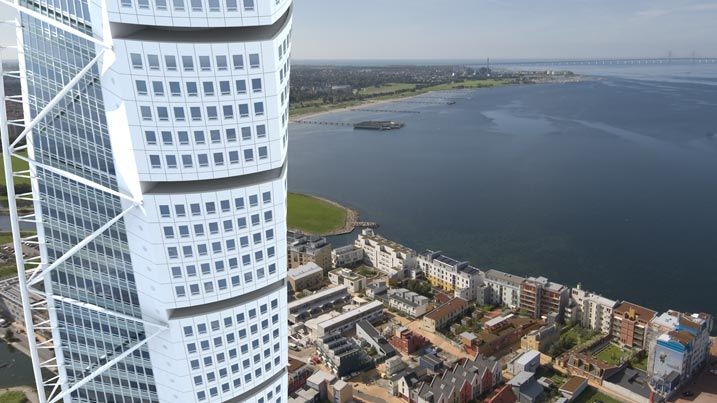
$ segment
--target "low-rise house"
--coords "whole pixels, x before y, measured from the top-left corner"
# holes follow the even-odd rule
[[[346,268],[338,268],[329,272],[328,276],[331,283],[335,285],[343,285],[347,286],[350,293],[353,294],[361,292],[366,289],[366,277],[365,277]]]
[[[432,308],[431,300],[428,298],[403,288],[398,289],[390,289],[388,292],[388,299],[389,307],[413,318],[417,318],[423,315]]]
[[[579,285],[571,290],[570,302],[566,310],[566,318],[571,319],[581,324],[582,327],[593,330],[599,331],[604,334],[610,333],[613,310],[617,306],[618,302],[587,291]]]
[[[611,327],[611,333],[615,342],[623,346],[639,349],[645,349],[647,346],[647,331],[651,320],[656,316],[656,312],[647,308],[628,302],[622,302],[615,307],[613,313]]]
[[[364,252],[362,248],[358,248],[354,245],[348,245],[331,250],[331,259],[333,267],[349,267],[359,263],[364,260]]]
[[[434,354],[424,354],[419,357],[419,366],[426,369],[428,371],[435,374],[441,371],[443,367],[443,361],[439,357]]]
[[[384,369],[385,375],[389,378],[398,373],[407,367],[405,362],[401,358],[400,356],[393,356],[385,361],[384,365]]]
[[[576,348],[560,356],[555,360],[554,365],[561,367],[571,375],[585,377],[598,384],[602,384],[602,382],[619,372],[627,364],[612,364],[601,360],[595,357],[593,353],[610,342],[611,337],[607,335],[592,342],[587,345]]]
[[[503,305],[513,309],[520,307],[520,296],[521,286],[525,278],[496,270],[491,269],[484,272],[483,280],[487,286],[489,291],[486,299],[488,304],[497,305]]]
[[[556,323],[545,325],[537,329],[531,331],[521,338],[521,349],[528,349],[537,350],[541,352],[546,353],[551,345],[559,339],[560,335],[560,327]]]
[[[324,371],[318,371],[313,374],[307,379],[306,384],[308,387],[318,392],[320,400],[327,400],[329,395],[329,389],[332,383],[336,381],[337,377],[334,375]]]
[[[323,282],[323,268],[312,261],[287,271],[287,281],[292,291],[295,292],[306,290],[314,290],[320,288]]]
[[[396,351],[386,339],[375,328],[372,324],[365,320],[360,320],[356,325],[356,336],[361,339],[375,349],[378,355],[375,361],[380,362],[396,355]]]
[[[511,385],[505,384],[499,388],[490,396],[484,400],[484,403],[513,403],[517,402],[517,398],[513,391]]]
[[[426,375],[426,371],[421,368],[408,368],[389,378],[388,384],[389,390],[392,395],[400,397],[406,400],[410,399],[411,390],[417,386]]]
[[[373,267],[382,272],[391,276],[399,274],[402,279],[404,270],[408,270],[416,265],[416,253],[412,249],[387,239],[374,233],[372,229],[367,229],[362,230],[354,244],[356,248],[362,249],[364,253],[364,260]]]
[[[306,381],[308,377],[312,375],[314,371],[308,366],[304,362],[288,356],[288,393],[291,394],[306,385]]]
[[[373,301],[327,320],[317,323],[316,328],[316,336],[320,337],[332,333],[342,333],[353,329],[358,321],[364,319],[373,323],[383,317],[383,304],[379,301]]]
[[[307,263],[312,262],[326,270],[331,270],[331,246],[327,239],[323,237],[305,235],[293,232],[287,232],[287,246],[288,252],[287,256],[289,269],[298,267]]]
[[[511,374],[515,375],[519,373],[524,371],[529,372],[536,372],[540,365],[540,361],[541,353],[536,350],[530,350],[523,353],[516,357],[508,363],[508,370]]]
[[[405,354],[412,354],[430,344],[430,341],[426,338],[404,327],[396,329],[393,336],[389,339],[390,344],[400,351]]]
[[[372,361],[360,347],[350,340],[338,334],[328,334],[317,340],[317,353],[326,365],[336,376],[341,377],[348,375],[354,372],[363,370],[369,368],[373,365]]]
[[[333,383],[332,387],[333,391],[331,398],[331,403],[347,403],[352,401],[353,395],[353,387],[348,383],[344,381],[339,379]]]
[[[529,318],[516,316],[512,314],[492,319],[484,323],[482,330],[476,334],[476,338],[472,345],[465,347],[466,351],[476,354],[492,355],[513,345],[518,343],[522,337],[540,326],[540,322]]]
[[[366,295],[367,297],[387,302],[388,284],[384,281],[379,281],[375,281],[367,285],[366,290]]]
[[[461,403],[466,403],[473,400],[497,387],[502,380],[500,363],[493,358],[486,358],[477,355],[474,360],[467,360],[440,375],[436,375],[431,381],[422,384],[411,393],[411,400],[420,403],[446,403],[450,402]]]
[[[574,400],[587,388],[588,384],[587,378],[581,377],[573,376],[558,389],[562,396],[566,398],[569,402]]]
[[[468,302],[461,298],[453,298],[448,302],[438,307],[425,315],[422,321],[421,326],[428,331],[435,332],[444,328],[463,315],[468,308]]]
[[[518,373],[518,374],[506,383],[511,386],[511,387],[515,396],[517,397],[517,402],[522,403],[533,403],[539,401],[542,397],[544,393],[544,389],[537,381],[535,377],[535,373],[526,371]]]
[[[311,295],[293,301],[288,304],[288,309],[289,313],[288,318],[291,323],[299,323],[333,309],[344,305],[351,301],[351,295],[349,294],[347,286],[338,286],[319,291]]]

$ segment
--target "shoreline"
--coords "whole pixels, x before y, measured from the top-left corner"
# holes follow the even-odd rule
[[[401,100],[415,98],[419,96],[436,92],[477,90],[506,87],[511,86],[536,85],[551,84],[562,84],[577,83],[585,81],[590,77],[582,75],[575,75],[573,80],[565,81],[560,81],[524,83],[504,82],[494,85],[478,86],[474,87],[460,88],[461,87],[451,88],[417,89],[418,90],[394,94],[387,98],[373,98],[357,100],[355,105],[342,106],[341,104],[331,104],[325,105],[328,109],[314,112],[300,113],[293,116],[290,111],[289,123],[299,123],[303,120],[317,117],[332,113],[349,111],[355,109],[359,109],[371,105],[371,106],[387,104]],[[438,86],[450,85],[452,83],[435,85]]]
[[[299,232],[307,235],[324,236],[332,236],[348,234],[352,232],[359,227],[373,226],[374,228],[378,224],[371,222],[360,222],[360,215],[358,211],[340,204],[340,203],[327,199],[323,197],[311,194],[298,192],[291,192],[291,193],[325,202],[343,210],[346,212],[346,218],[343,226],[334,230],[322,233],[313,233],[302,230],[298,228],[292,228],[288,227],[287,230],[290,231]]]

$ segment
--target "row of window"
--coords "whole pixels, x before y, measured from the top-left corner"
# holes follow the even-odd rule
[[[225,278],[220,278],[215,281],[205,281],[201,283],[194,283],[175,286],[175,294],[177,298],[185,298],[189,296],[195,297],[212,294],[218,292],[226,291],[230,285],[233,289],[242,286],[242,280],[240,275],[236,274]],[[267,275],[271,276],[276,273],[276,264],[270,264],[265,271],[264,267],[257,268],[253,271],[246,271],[243,275],[243,284],[248,285],[252,283],[254,279],[263,280]]]
[[[218,129],[208,130],[208,137],[203,130],[195,130],[191,132],[183,130],[176,131],[176,134],[171,131],[163,130],[159,132],[159,139],[157,132],[153,130],[145,130],[144,135],[146,144],[151,146],[159,144],[160,140],[162,145],[170,146],[175,144],[180,145],[191,145],[193,140],[193,145],[216,144],[221,144],[223,140],[227,143],[232,143],[237,142],[238,136],[236,128],[231,127],[224,130],[224,140],[222,137],[222,132]],[[242,141],[248,141],[252,140],[252,126],[243,126],[239,128]],[[267,135],[266,124],[260,124],[255,126],[254,131],[257,139],[264,139]]]
[[[247,80],[242,79],[238,79],[234,81],[233,89],[231,81],[227,80],[221,80],[216,83],[213,81],[204,81],[200,82],[192,81],[186,81],[184,86],[186,94],[182,92],[182,83],[178,81],[168,81],[166,85],[163,81],[154,80],[150,82],[143,80],[135,80],[136,95],[143,96],[149,95],[149,87],[151,86],[153,96],[163,97],[169,95],[176,97],[180,97],[184,96],[193,97],[199,96],[199,86],[201,86],[202,94],[207,97],[212,97],[216,95],[233,95],[233,91],[238,95],[242,95],[247,93]],[[250,80],[252,93],[263,93],[262,78],[251,78]]]
[[[203,223],[198,223],[191,225],[178,225],[175,230],[175,226],[163,226],[164,239],[189,238],[193,235],[196,238],[201,238],[207,235],[218,235],[222,229],[226,233],[233,233],[235,229],[233,220],[229,219],[221,222],[209,222],[206,227]],[[247,221],[246,217],[238,217],[236,224],[236,230],[247,229]],[[271,223],[273,220],[273,214],[272,210],[263,211],[264,223]],[[260,224],[260,217],[258,213],[251,216],[252,226],[256,226]],[[255,233],[253,237],[254,244],[258,244],[262,242],[261,233]],[[249,247],[248,237],[242,237],[240,243],[242,247]],[[267,233],[267,240],[273,239],[273,232],[271,232],[271,239]]]
[[[179,59],[183,71],[188,72],[196,71],[198,65],[198,71],[211,71],[215,69],[218,71],[228,71],[230,67],[229,59],[227,55],[217,55],[213,58],[207,55],[198,56],[196,66],[194,56],[188,55],[182,55]],[[160,56],[156,54],[146,54],[146,64],[148,69],[157,71],[161,69],[160,60]],[[173,55],[164,55],[164,67],[166,71],[178,71],[179,67],[177,57]],[[235,70],[241,70],[245,69],[245,64],[244,55],[240,54],[231,55],[231,67]],[[142,53],[130,53],[130,60],[131,64],[134,69],[145,69]],[[249,60],[249,68],[254,69],[259,69],[261,65],[259,53],[250,53],[248,58]]]
[[[225,199],[218,202],[210,201],[204,203],[202,208],[202,203],[190,203],[189,208],[184,204],[174,204],[174,215],[170,206],[171,205],[159,204],[159,210],[161,218],[182,217],[186,217],[190,215],[196,217],[201,217],[207,215],[212,215],[220,212],[225,213],[232,211],[232,201],[229,199]],[[260,196],[262,204],[270,204],[272,201],[272,196],[270,191],[265,191],[260,194],[250,194],[248,197],[248,203],[250,208],[259,206]],[[234,210],[242,211],[246,208],[245,197],[237,197],[233,199]]]
[[[209,255],[209,249],[207,244],[198,244],[196,245],[184,245],[180,248],[173,246],[167,247],[167,252],[169,259],[179,259],[180,257],[179,250],[181,249],[182,257],[186,259],[194,258],[195,256],[200,257]],[[222,242],[216,241],[209,244],[212,254],[216,255],[221,254],[223,249]],[[261,249],[253,253],[253,257],[254,263],[261,263],[264,259],[264,253]],[[243,254],[241,257],[243,267],[252,265],[252,254]],[[226,251],[232,251],[236,250],[236,243],[234,239],[228,239],[226,242]],[[266,251],[267,258],[273,258],[275,255],[275,247],[269,247]]]
[[[244,11],[255,11],[255,0],[224,0],[224,10],[221,9],[220,0],[206,0],[206,4],[201,0],[189,0],[187,5],[184,0],[169,0],[173,11],[182,12],[188,9],[195,12],[201,12],[205,10],[212,12],[228,11],[230,12],[239,10],[239,1],[241,1],[241,6]],[[156,10],[166,11],[169,7],[168,0],[154,0],[154,6]],[[150,0],[136,0],[138,9],[151,9]],[[132,0],[121,0],[121,6],[125,8],[132,8],[134,5]]]
[[[215,152],[210,154],[204,153],[194,154],[182,154],[178,156],[173,154],[169,154],[165,155],[165,168],[172,169],[178,169],[180,160],[182,168],[190,169],[196,166],[202,168],[210,166],[210,156],[215,167],[220,167],[227,164],[232,165],[236,165],[240,163],[240,155],[238,150],[233,150],[226,153],[222,152]],[[152,169],[163,169],[162,162],[160,155],[154,154],[149,154],[149,162]],[[243,151],[243,158],[245,163],[249,163],[255,160],[254,148],[245,148]],[[258,160],[268,160],[268,149],[265,145],[256,148],[257,152]]]
[[[198,401],[204,401],[207,397],[207,393],[213,398],[218,396],[219,394],[217,387],[212,387],[205,391],[197,391],[197,397]],[[232,385],[236,388],[242,387],[242,377],[240,376],[233,379]],[[231,389],[228,382],[221,385],[222,393],[229,393]],[[244,382],[248,383],[252,381],[252,372],[247,372],[243,378]],[[233,374],[239,373],[239,364],[233,364],[230,368]],[[274,367],[280,366],[281,360],[280,355],[276,355],[274,359]],[[271,361],[267,361],[264,367],[266,373],[269,373],[272,367]],[[254,371],[254,375],[258,378],[261,376],[262,372],[261,366]],[[227,376],[226,369],[219,369],[219,376],[222,377],[222,375]],[[281,403],[281,399],[280,397],[276,399],[275,403]],[[257,402],[263,402],[263,398],[259,398]],[[280,390],[277,386],[277,395]],[[195,378],[195,384],[197,384],[196,376]]]
[[[247,316],[250,321],[256,319],[258,314],[265,315],[269,313],[269,308],[273,311],[277,310],[279,306],[279,302],[278,299],[272,299],[270,305],[264,304],[260,304],[258,312],[256,308],[251,308],[247,310],[247,315],[243,313],[238,313],[235,318],[231,316],[224,317],[222,321],[218,320],[210,321],[208,326],[206,323],[197,323],[195,332],[195,326],[189,325],[183,326],[183,333],[185,337],[193,337],[196,335],[203,335],[209,332],[219,332],[222,328],[229,329],[233,327],[235,323],[238,325],[245,323]]]
[[[189,115],[192,121],[201,121],[205,118],[210,121],[219,119],[219,106],[205,106],[206,115],[202,114],[202,107],[198,106],[192,106],[187,109],[189,109]],[[226,105],[221,105],[221,112],[223,120],[230,120],[235,118],[235,108],[231,103]],[[159,121],[170,121],[170,107],[164,106],[156,106],[156,116]],[[175,106],[171,108],[174,120],[178,122],[186,121],[186,111],[184,106]],[[153,121],[154,118],[151,106],[140,105],[140,115],[143,121]],[[250,116],[249,103],[238,104],[237,110],[239,118],[246,118]],[[260,101],[253,103],[254,116],[257,117],[263,116],[265,112],[264,103]]]
[[[185,298],[189,296],[195,297],[212,294],[218,292],[226,291],[230,285],[233,289],[242,286],[242,278],[238,273],[225,278],[220,278],[215,281],[205,281],[201,283],[195,283],[179,285],[175,285],[175,294],[177,298]],[[271,276],[276,273],[276,264],[269,264],[266,270],[262,267],[257,268],[253,271],[245,271],[243,275],[243,285],[251,284],[255,278],[262,281],[267,275]],[[190,264],[187,271],[196,272],[196,267]],[[202,267],[205,265],[199,265]]]
[[[185,266],[183,271],[182,266],[172,266],[170,270],[173,280],[180,280],[184,278],[191,279],[197,277],[199,274],[204,275],[210,275],[213,273],[220,274],[225,272],[227,268],[231,271],[237,270],[239,266],[238,257],[231,257],[226,260],[228,261],[220,260],[212,262],[206,262],[198,264],[189,264]],[[276,272],[276,268],[275,264],[270,264],[268,268],[269,274],[270,276]]]

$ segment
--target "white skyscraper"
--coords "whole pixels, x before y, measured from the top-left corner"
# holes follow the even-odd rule
[[[290,45],[292,12],[290,0],[2,0],[18,10],[18,47],[24,122],[6,121],[3,109],[3,156],[28,160],[33,194],[17,195],[17,199],[30,199],[36,214],[24,218],[36,223],[41,257],[36,262],[17,257],[19,267],[36,264],[20,282],[29,331],[51,330],[51,341],[30,340],[41,402],[287,402],[286,175]],[[6,163],[11,216],[18,219],[10,165]],[[17,140],[8,138],[8,126],[26,126]],[[20,247],[19,226],[13,225],[16,249]],[[54,351],[55,359],[45,360],[45,351]]]

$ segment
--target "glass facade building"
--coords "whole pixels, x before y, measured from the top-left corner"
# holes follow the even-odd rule
[[[49,295],[50,322],[62,391],[81,383],[63,401],[80,402],[285,402],[287,393],[286,212],[286,165],[292,10],[291,0],[21,0],[21,6],[105,41],[110,50],[27,13],[21,13],[20,58],[26,122],[32,120],[92,59],[100,58],[28,136],[28,157],[34,161],[33,197],[42,260],[49,265],[70,251],[72,255],[45,276],[41,287]],[[78,250],[76,245],[101,230],[101,234]],[[83,381],[99,369],[102,373]]]

